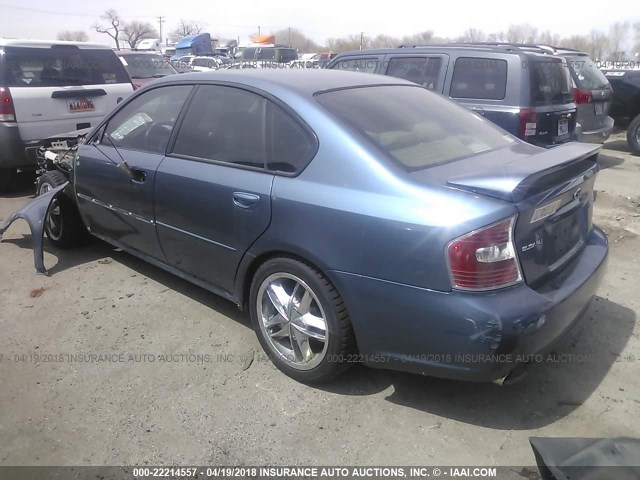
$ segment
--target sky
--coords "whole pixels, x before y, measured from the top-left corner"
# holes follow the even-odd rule
[[[157,26],[160,14],[165,18],[164,33],[168,33],[181,18],[198,21],[206,25],[205,31],[223,38],[239,38],[244,42],[259,29],[263,34],[289,27],[297,28],[319,43],[324,43],[327,38],[364,34],[369,37],[382,33],[394,36],[402,36],[432,29],[436,36],[451,37],[460,35],[468,28],[477,28],[487,33],[506,31],[510,24],[528,23],[542,31],[549,30],[562,36],[587,33],[593,29],[608,30],[610,24],[619,21],[640,22],[640,0],[621,0],[609,3],[580,1],[537,0],[533,1],[515,0],[466,0],[444,1],[424,0],[362,1],[326,0],[308,2],[295,0],[229,1],[224,3],[219,0],[156,0],[152,1],[110,0],[67,0],[56,2],[49,0],[0,0],[4,18],[0,28],[0,37],[43,39],[53,39],[60,30],[85,30],[92,40],[112,45],[110,37],[96,32],[91,28],[103,11],[109,8],[115,9],[124,20],[148,21]]]

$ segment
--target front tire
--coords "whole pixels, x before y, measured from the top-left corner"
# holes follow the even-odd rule
[[[315,268],[292,258],[278,257],[267,261],[259,267],[254,276],[250,291],[250,312],[253,325],[262,347],[277,368],[295,380],[305,383],[324,383],[334,378],[348,368],[347,356],[354,350],[355,343],[351,323],[345,306],[340,296],[331,283]]]
[[[640,113],[633,120],[630,124],[627,131],[627,140],[630,147],[633,153],[640,156]]]
[[[0,194],[3,193],[9,192],[14,185],[15,176],[16,172],[15,169],[10,169],[2,168],[0,171]]]
[[[61,249],[68,249],[84,243],[88,237],[88,233],[84,225],[74,201],[62,192],[50,205],[45,221],[45,232],[50,241],[57,247]],[[37,185],[37,195],[41,195],[63,184],[69,180],[59,171],[48,171],[38,178]]]

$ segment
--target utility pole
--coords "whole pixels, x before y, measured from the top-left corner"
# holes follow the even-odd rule
[[[260,27],[259,25],[258,27],[258,35],[260,35],[261,34]]]
[[[163,37],[163,30],[162,26],[164,22],[163,16],[159,16],[158,18],[159,24],[159,39],[161,44],[164,43],[165,43]]]
[[[364,33],[365,32],[361,32],[360,41],[360,50],[364,49],[363,48],[364,34]]]
[[[288,27],[288,45],[291,46],[291,27]]]

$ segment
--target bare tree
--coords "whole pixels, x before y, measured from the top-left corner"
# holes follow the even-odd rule
[[[122,35],[125,41],[127,42],[131,49],[135,49],[141,40],[147,39],[158,38],[158,33],[154,27],[148,22],[132,21],[125,24],[122,29]]]
[[[184,19],[180,19],[176,26],[169,35],[173,42],[177,42],[182,38],[186,36],[201,33],[206,24]]]
[[[100,18],[104,22],[103,24],[97,23],[93,26],[96,32],[106,34],[110,36],[114,40],[116,48],[119,49],[120,45],[119,39],[122,31],[122,22],[119,16],[115,10],[111,9],[106,11]]]
[[[640,22],[634,24],[635,37],[634,54],[635,60],[636,62],[640,61]]]
[[[425,31],[409,36],[405,36],[401,39],[400,44],[407,45],[427,45],[429,44],[438,43],[438,40],[434,36],[433,31]]]
[[[86,42],[90,40],[88,34],[84,31],[78,30],[80,31],[72,31],[66,30],[58,33],[57,35],[57,39],[63,41],[69,41]]]
[[[483,42],[487,40],[487,35],[479,29],[473,28],[468,28],[464,33],[464,34],[456,39],[457,42],[465,43],[474,42]]]
[[[616,61],[622,61],[625,57],[625,43],[627,39],[629,30],[629,23],[625,22],[616,22],[610,26],[609,35],[609,55],[611,60]]]
[[[324,49],[301,31],[295,28],[288,28],[274,32],[273,34],[279,43],[286,43],[300,52],[317,52]]]
[[[602,32],[598,30],[591,30],[589,37],[589,44],[588,48],[585,52],[589,53],[592,59],[597,61],[601,61],[605,60],[605,56],[610,48],[610,41],[607,35]]]
[[[541,44],[553,46],[558,46],[561,42],[561,38],[559,34],[547,30],[540,33],[537,38],[536,41]]]
[[[520,24],[516,25],[511,25],[507,31],[506,36],[508,41],[514,43],[536,43],[537,39],[537,29],[529,24]]]

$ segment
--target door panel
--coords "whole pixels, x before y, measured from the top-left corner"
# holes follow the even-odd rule
[[[111,146],[90,144],[81,146],[79,150],[79,164],[76,169],[76,188],[80,210],[86,224],[92,232],[108,238],[160,260],[164,258],[157,239],[153,214],[153,194],[155,171],[165,155],[119,149],[119,153]],[[122,168],[117,166],[122,162],[120,154],[127,162],[138,179],[134,179]]]
[[[168,156],[161,164],[156,174],[155,187],[155,208],[158,237],[168,264],[227,291],[232,290],[237,267],[242,257],[251,245],[268,227],[271,217],[271,188],[274,175],[264,172],[247,170],[195,160],[176,158]]]

